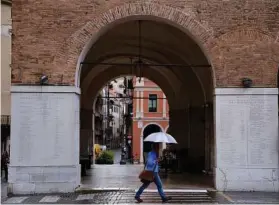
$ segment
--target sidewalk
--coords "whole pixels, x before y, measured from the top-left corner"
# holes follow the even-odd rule
[[[7,188],[8,184],[6,181],[5,183],[3,179],[1,179],[1,201],[5,200],[7,197]]]
[[[93,165],[91,169],[87,171],[87,176],[83,177],[81,181],[81,187],[92,188],[126,188],[135,190],[142,185],[138,177],[140,173],[144,167],[143,165],[135,164],[131,165],[131,164],[122,165],[118,164],[112,165]],[[168,178],[161,178],[164,185],[164,188],[169,189],[211,189],[212,187],[210,183],[211,178],[207,176],[203,175],[198,175],[190,174],[184,173],[186,174],[170,174]],[[156,189],[156,186],[152,183],[150,187],[152,189]]]
[[[223,192],[217,192],[224,197],[230,202],[236,204],[279,204],[279,193],[273,192]]]

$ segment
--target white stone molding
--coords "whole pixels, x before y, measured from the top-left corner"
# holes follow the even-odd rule
[[[140,105],[139,101],[140,103],[139,98],[139,91],[136,91],[136,99],[137,97],[136,102],[136,117],[137,117],[141,116],[139,115],[140,109]]]
[[[140,98],[141,104],[141,110],[140,108],[141,118],[145,117],[144,116],[144,106],[143,108],[144,101],[143,96],[144,98],[144,92],[143,91],[139,92],[141,93],[141,100]]]
[[[163,99],[163,117],[166,117],[167,116],[166,111],[166,109],[167,105],[166,107],[167,102],[166,99]],[[163,98],[166,98],[165,94],[163,94]]]
[[[51,86],[43,85],[45,86],[40,86],[16,85],[12,85],[11,88],[11,93],[73,93],[80,94],[80,88],[78,88],[74,86]]]

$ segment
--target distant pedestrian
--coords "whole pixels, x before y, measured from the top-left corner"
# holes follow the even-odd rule
[[[1,160],[1,168],[4,169],[5,179],[7,183],[8,181],[8,168],[9,160],[9,156],[7,151],[6,151],[2,153]]]
[[[150,171],[152,171],[154,175],[154,180],[153,182],[156,184],[157,188],[162,200],[162,202],[166,202],[172,199],[170,198],[172,197],[166,197],[165,192],[164,194],[162,183],[159,174],[158,175],[159,169],[158,163],[159,151],[159,145],[154,143],[152,147],[152,151],[149,152],[147,156],[145,168],[145,170]],[[140,198],[140,197],[144,190],[149,186],[152,181],[144,181],[142,185],[137,192],[135,196],[135,199],[140,203],[144,201]]]

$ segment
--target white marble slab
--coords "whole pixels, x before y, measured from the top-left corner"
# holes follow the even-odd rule
[[[68,165],[77,163],[79,155],[79,96],[74,93],[12,93],[12,97],[11,146],[11,165],[37,166],[42,165],[46,166],[51,165]]]
[[[224,95],[216,95],[216,135],[217,157],[217,166],[236,167],[245,167],[278,168],[278,100],[276,95]]]
[[[17,194],[44,193],[73,191],[80,183],[79,146],[79,130],[80,126],[79,117],[80,106],[79,101],[79,89],[69,86],[13,86],[11,97],[12,98],[11,113],[11,162],[9,168],[9,181],[11,184],[12,193]]]
[[[278,129],[278,89],[274,88],[254,89],[233,88],[223,89],[215,89],[215,122],[216,126],[215,130],[216,134],[216,158],[215,181],[217,190],[250,191],[278,191],[278,171],[279,165],[278,148],[279,144]]]

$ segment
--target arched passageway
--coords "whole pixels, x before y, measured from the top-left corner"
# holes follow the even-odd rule
[[[83,55],[81,59],[79,69],[81,96],[81,121],[80,144],[84,144],[94,135],[94,131],[92,117],[92,113],[96,113],[94,102],[101,88],[109,81],[117,76],[134,75],[138,77],[134,83],[137,88],[134,92],[134,97],[140,101],[140,107],[133,107],[134,113],[133,119],[134,123],[133,129],[138,129],[138,123],[150,116],[150,111],[146,111],[145,106],[149,105],[142,100],[145,98],[149,98],[150,94],[156,94],[157,88],[151,86],[151,90],[149,94],[145,94],[141,88],[148,85],[149,84],[140,78],[147,78],[151,80],[160,87],[164,94],[158,102],[158,106],[164,106],[163,98],[166,98],[169,105],[169,109],[167,114],[165,114],[165,121],[169,122],[162,129],[156,125],[158,116],[163,113],[155,112],[149,120],[148,126],[144,128],[141,137],[133,137],[132,142],[132,149],[133,155],[144,155],[150,148],[148,143],[143,143],[143,139],[149,134],[153,132],[164,131],[166,126],[169,126],[169,131],[177,140],[179,144],[173,146],[181,153],[180,159],[185,159],[182,164],[186,167],[190,165],[197,168],[197,172],[202,174],[203,170],[213,171],[213,153],[214,147],[213,120],[213,107],[211,106],[213,102],[213,78],[210,64],[200,47],[190,36],[160,19],[139,19],[141,18],[117,24],[101,35]],[[85,145],[84,152],[88,150]],[[145,144],[142,146],[136,146],[139,144]]]

